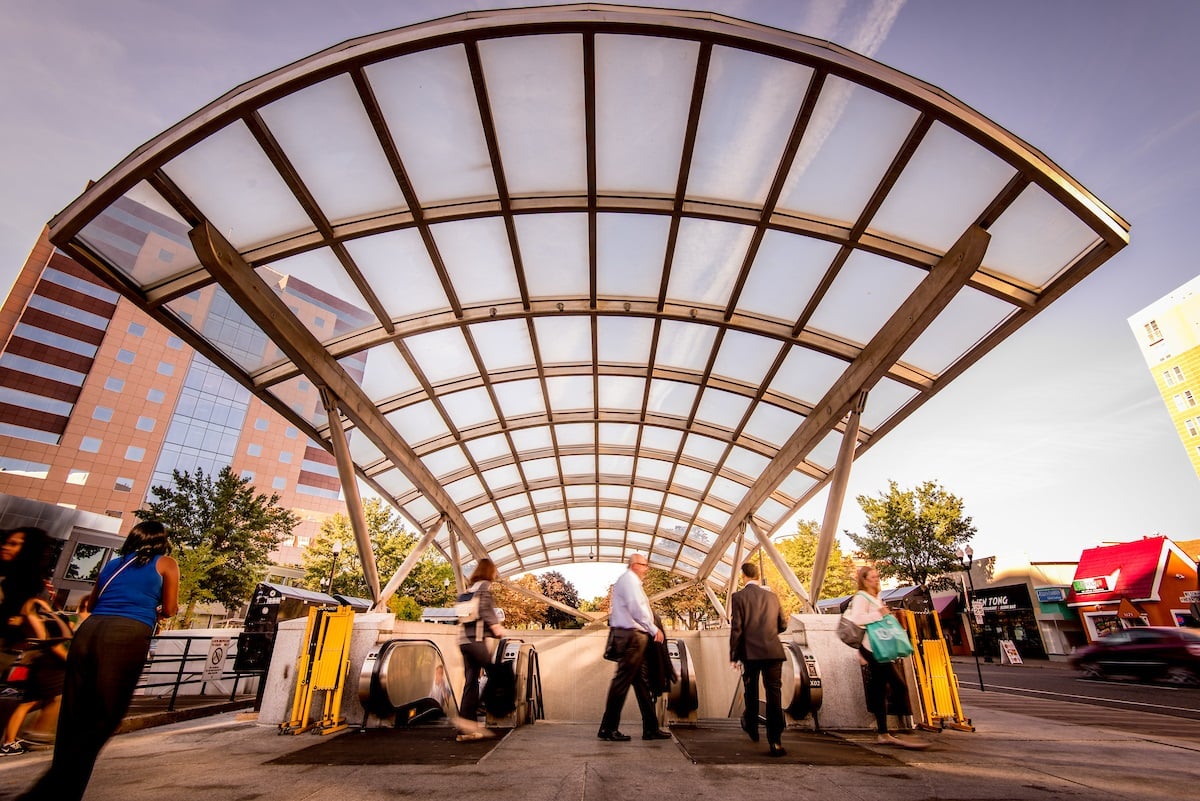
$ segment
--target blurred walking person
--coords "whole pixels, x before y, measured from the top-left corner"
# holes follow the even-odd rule
[[[80,626],[68,651],[67,672],[52,763],[48,771],[20,799],[24,801],[79,801],[84,794],[100,750],[116,730],[126,712],[142,670],[158,620],[173,617],[178,610],[179,566],[168,554],[170,545],[165,527],[156,521],[142,521],[130,530],[118,556],[103,567],[87,604],[92,613]]]

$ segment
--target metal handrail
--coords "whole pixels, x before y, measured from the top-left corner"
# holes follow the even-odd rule
[[[206,685],[211,681],[233,680],[233,686],[229,696],[230,701],[235,700],[238,687],[243,677],[263,677],[266,671],[223,671],[219,679],[212,680],[203,678],[203,665],[207,660],[207,652],[192,654],[193,641],[212,641],[212,636],[182,635],[184,636],[155,637],[134,692],[165,687],[171,687],[168,711],[174,711],[180,686],[201,683],[201,695],[205,695]],[[157,644],[166,641],[184,641],[183,654],[168,654],[160,655],[155,653]],[[178,667],[171,681],[154,682],[149,679],[170,674],[166,671],[150,670],[155,665],[168,665],[178,662]],[[231,664],[236,653],[236,647],[226,656],[226,664]],[[201,669],[188,670],[188,662],[201,662]],[[231,638],[231,642],[236,643],[236,638]]]

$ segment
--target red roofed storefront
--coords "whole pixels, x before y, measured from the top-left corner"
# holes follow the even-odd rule
[[[1189,603],[1197,587],[1196,567],[1193,559],[1167,537],[1160,536],[1083,550],[1067,600],[1069,606],[1077,609],[1090,642],[1116,629],[1142,625],[1175,626],[1191,621]]]

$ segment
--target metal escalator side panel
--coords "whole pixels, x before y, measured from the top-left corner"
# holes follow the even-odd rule
[[[456,705],[444,659],[438,646],[430,640],[416,640],[394,639],[382,643],[364,662],[359,681],[359,698],[367,712],[384,717],[417,710],[424,717],[439,707],[448,715],[456,712]]]
[[[679,717],[686,717],[699,708],[698,689],[694,665],[685,643],[678,639],[667,640],[668,654],[678,676],[677,680],[670,685],[667,696],[667,709]]]

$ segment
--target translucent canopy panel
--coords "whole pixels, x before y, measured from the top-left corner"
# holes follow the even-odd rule
[[[619,562],[640,551],[656,566],[723,589],[762,533],[771,537],[828,484],[839,458],[856,458],[990,350],[1128,243],[1128,224],[1039,151],[933,86],[827,42],[709,14],[584,4],[470,13],[349,41],[238,87],[136,150],[51,222],[51,240],[104,278],[337,457],[343,482],[355,475],[466,567],[490,556],[505,575],[575,561]]]

